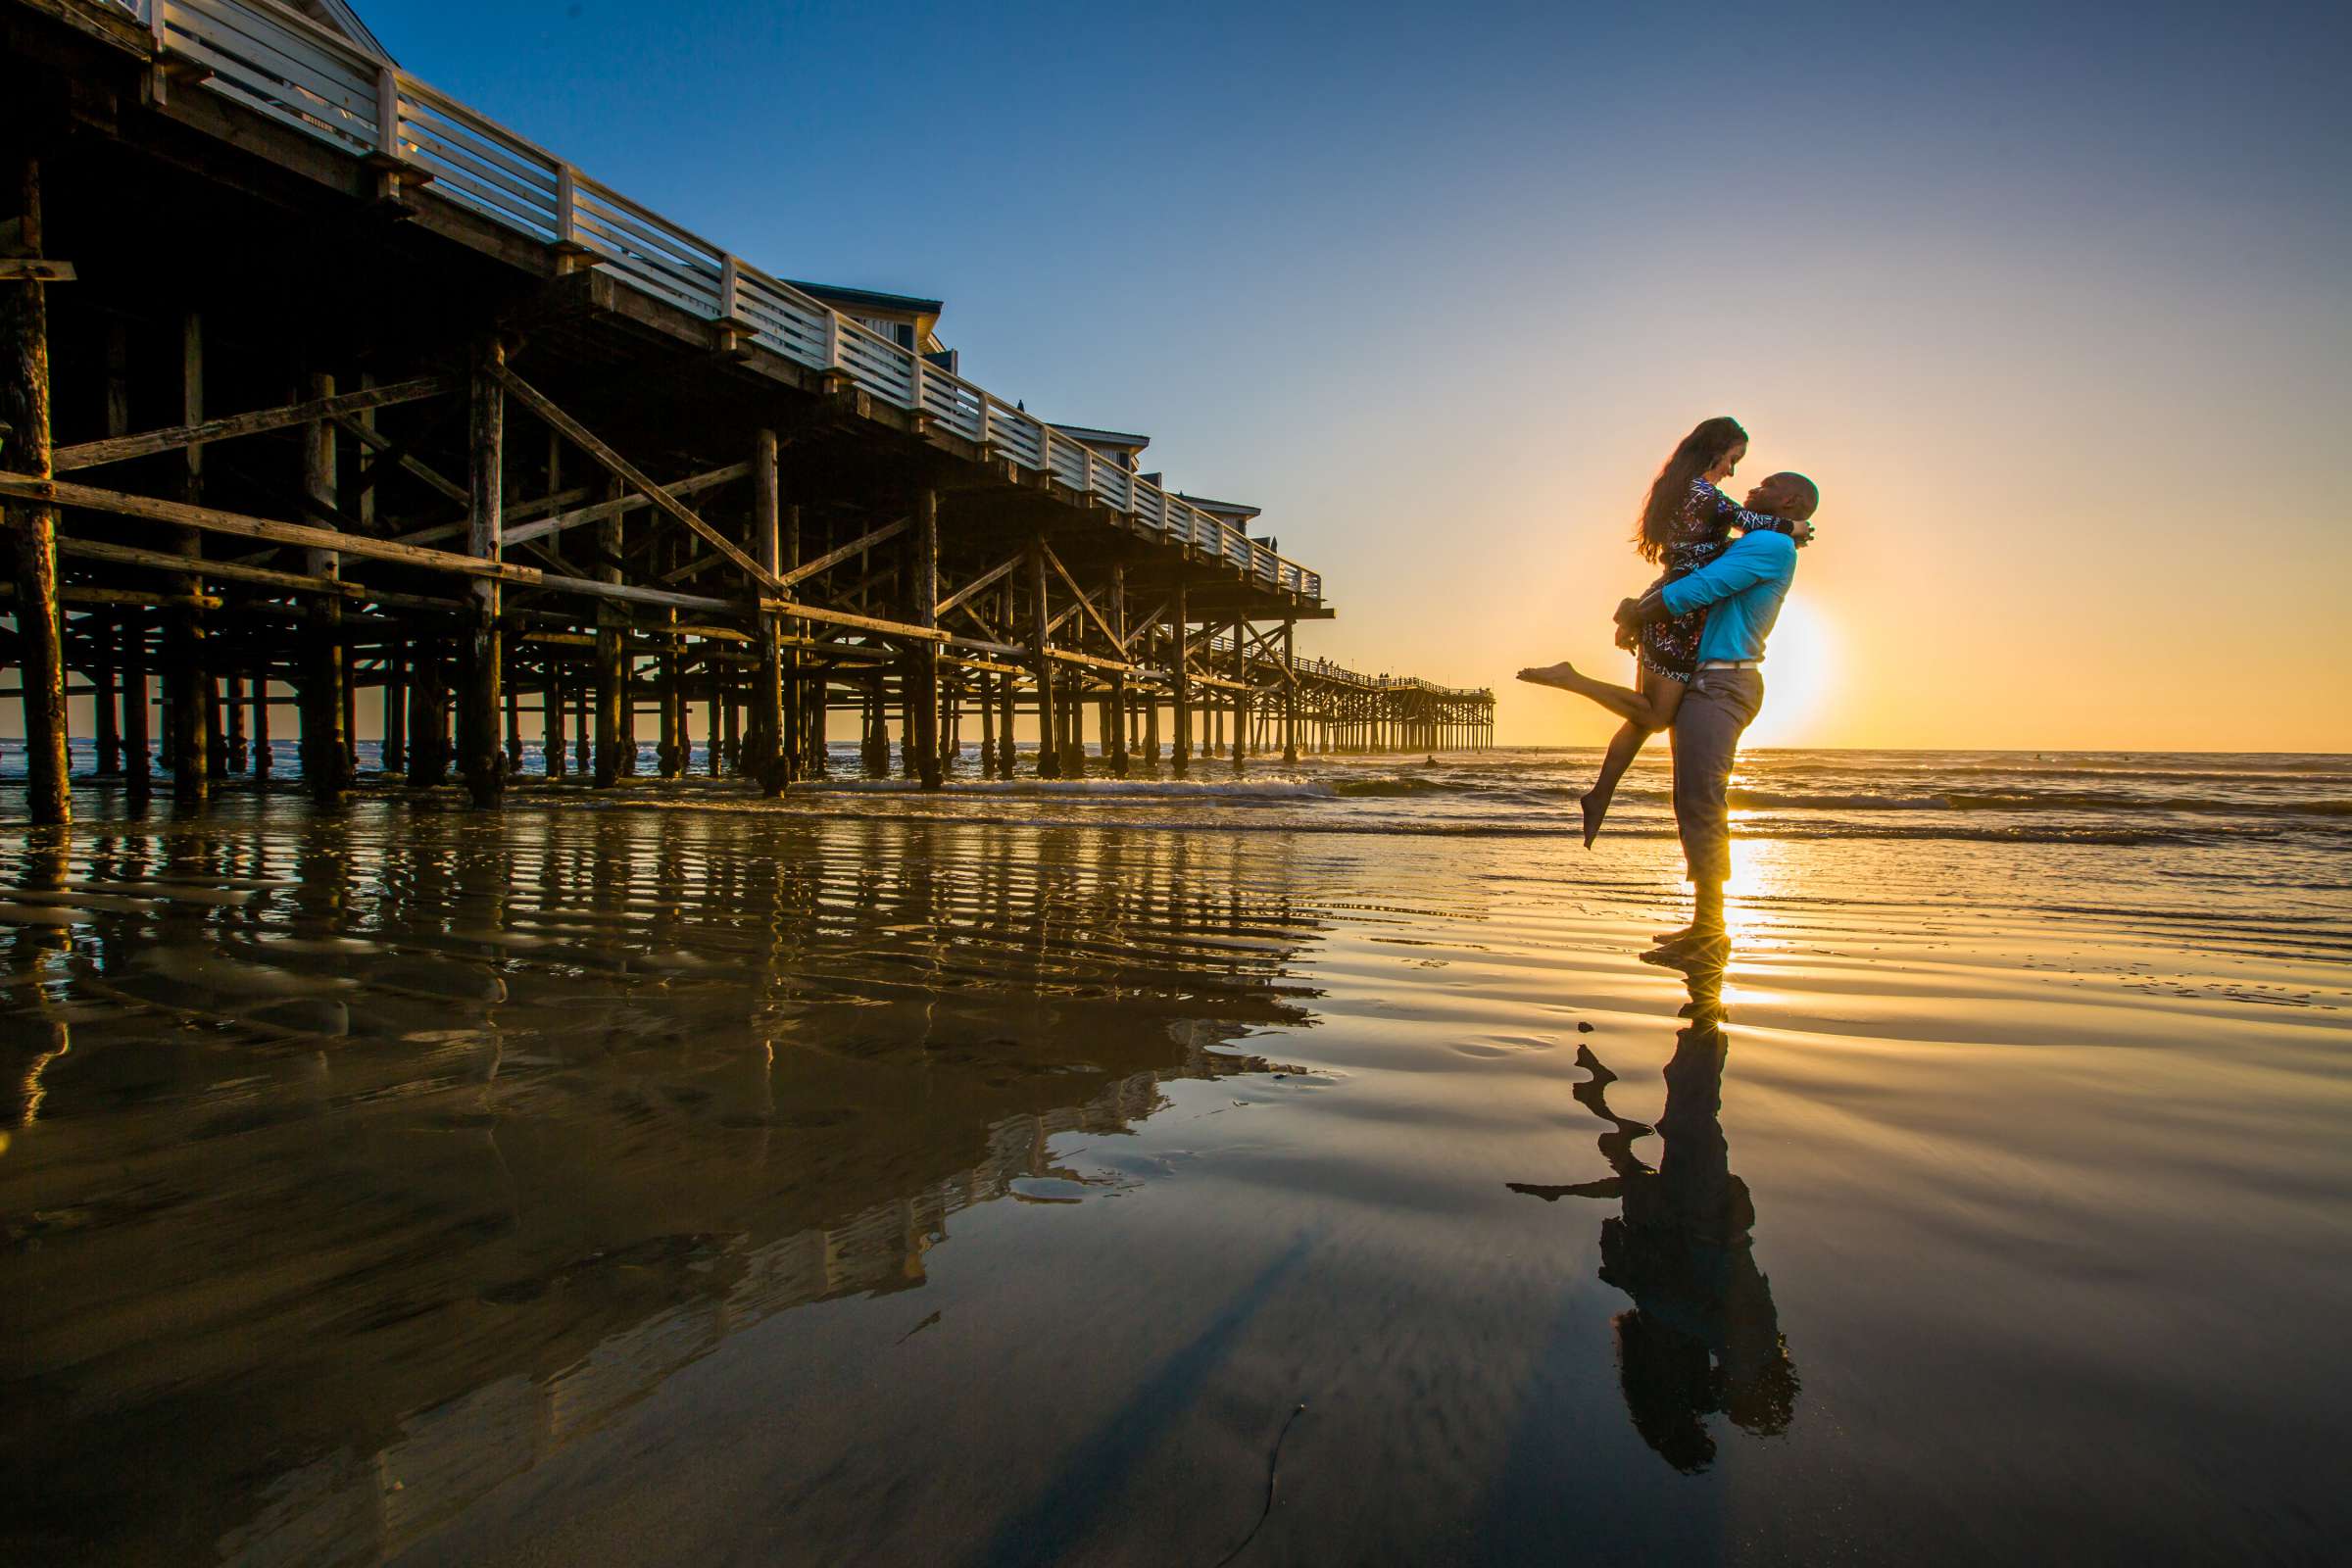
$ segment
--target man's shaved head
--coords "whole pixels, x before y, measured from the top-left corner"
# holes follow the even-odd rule
[[[1753,495],[1764,503],[1758,508],[1788,520],[1801,520],[1810,518],[1819,506],[1819,488],[1805,475],[1791,471],[1780,471],[1768,476],[1755,486]]]

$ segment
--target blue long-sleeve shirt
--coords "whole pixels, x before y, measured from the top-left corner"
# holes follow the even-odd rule
[[[1660,593],[1667,608],[1679,616],[1705,608],[1708,613],[1696,652],[1697,661],[1763,659],[1767,639],[1793,577],[1797,549],[1792,539],[1779,532],[1749,532],[1735,542],[1713,562],[1666,585]]]

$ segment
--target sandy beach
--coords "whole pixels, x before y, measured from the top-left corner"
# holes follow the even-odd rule
[[[1637,773],[1618,830],[1588,855],[1569,830],[1576,755],[1528,754],[1414,768],[1333,763],[1226,792],[820,793],[755,809],[710,800],[478,814],[386,794],[321,817],[291,797],[229,796],[201,818],[107,822],[97,795],[69,840],[14,832],[0,874],[7,1142],[0,1155],[0,1556],[20,1562],[1471,1562],[1500,1560],[2324,1561],[2352,1522],[2340,1486],[2352,955],[2342,760],[2016,760],[2027,784],[1948,755],[1876,776],[1943,805],[1857,805],[1834,753],[1747,767],[1731,969],[1718,992],[1635,957],[1677,908],[1653,771]]]

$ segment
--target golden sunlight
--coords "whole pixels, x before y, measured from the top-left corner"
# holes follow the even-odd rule
[[[1743,745],[1803,745],[1813,733],[1813,722],[1838,692],[1839,640],[1835,627],[1810,601],[1793,596],[1784,604],[1768,642],[1764,666],[1765,698],[1760,713],[1743,738]]]

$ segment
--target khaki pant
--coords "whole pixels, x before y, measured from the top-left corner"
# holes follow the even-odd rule
[[[1765,686],[1758,669],[1719,668],[1696,671],[1678,710],[1671,733],[1673,760],[1673,802],[1690,882],[1720,886],[1729,876],[1727,789],[1740,736],[1759,710]]]

